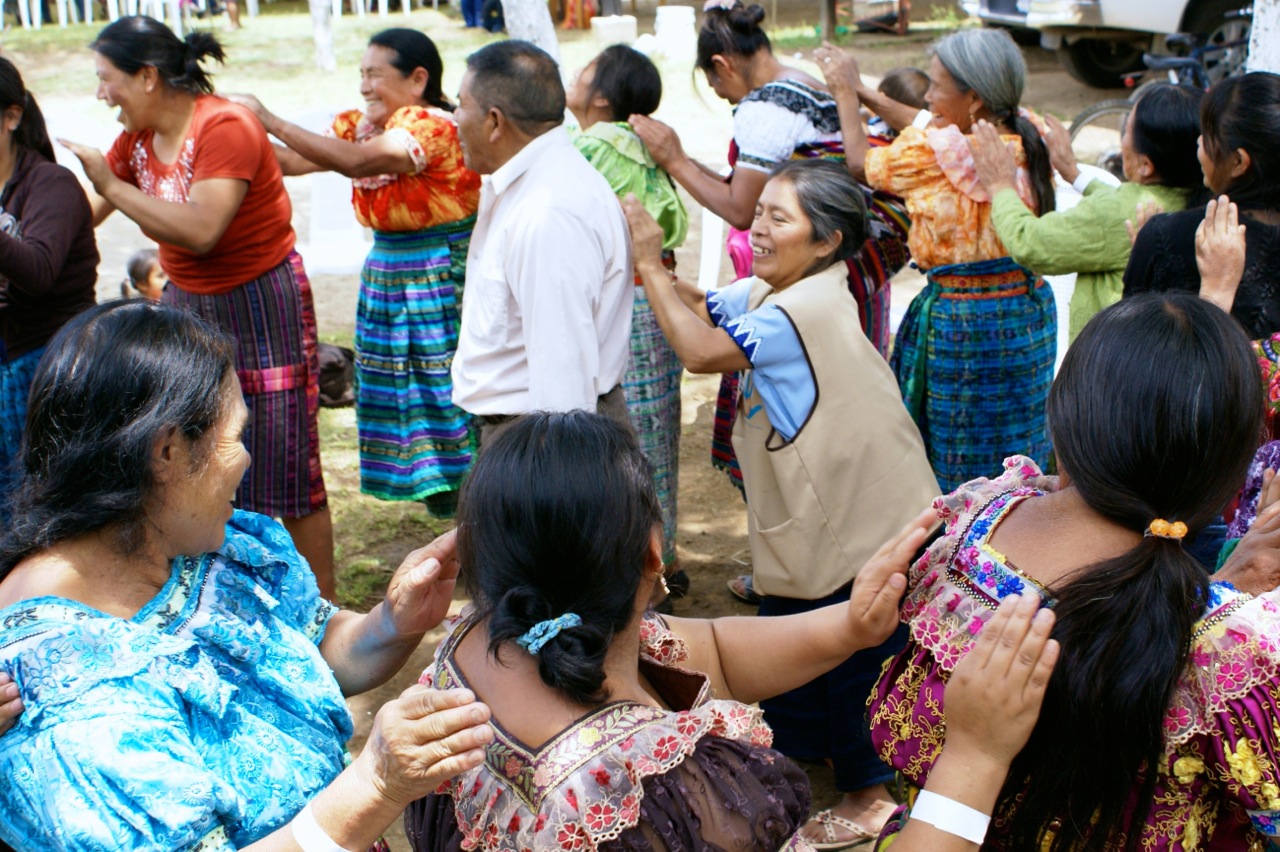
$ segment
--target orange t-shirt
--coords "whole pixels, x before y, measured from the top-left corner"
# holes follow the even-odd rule
[[[353,180],[353,204],[358,221],[364,226],[387,232],[410,232],[459,221],[475,215],[478,207],[481,177],[465,167],[455,124],[451,115],[439,109],[420,106],[405,106],[396,111],[383,127],[371,126],[357,109],[343,112],[335,118],[332,130],[337,138],[362,143],[384,134],[404,147],[412,159],[415,171],[411,173],[370,176]]]
[[[248,181],[249,190],[219,242],[205,256],[158,240],[161,265],[175,285],[190,293],[219,294],[258,278],[284,261],[294,247],[290,200],[285,191],[281,171],[266,132],[248,109],[211,95],[199,95],[193,119],[177,160],[172,165],[159,162],[152,149],[153,130],[121,133],[107,154],[107,163],[119,178],[138,187],[147,195],[170,202],[187,203],[191,186],[203,180],[225,178]]]

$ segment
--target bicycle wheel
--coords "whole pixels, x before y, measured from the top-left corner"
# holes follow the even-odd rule
[[[1091,165],[1104,169],[1120,179],[1124,180],[1121,150],[1121,139],[1128,116],[1133,106],[1133,102],[1125,98],[1103,101],[1088,108],[1075,117],[1069,128],[1073,151],[1079,163]]]

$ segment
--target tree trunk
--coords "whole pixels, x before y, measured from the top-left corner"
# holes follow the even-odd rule
[[[558,62],[560,60],[555,29],[546,0],[503,0],[503,10],[507,32],[511,38],[529,41],[549,54]]]
[[[332,72],[336,70],[336,60],[333,47],[332,14],[330,0],[308,0],[313,27],[313,34],[316,52],[316,65],[321,71]]]
[[[1264,71],[1280,73],[1280,0],[1254,0],[1252,24],[1247,65],[1248,71]]]

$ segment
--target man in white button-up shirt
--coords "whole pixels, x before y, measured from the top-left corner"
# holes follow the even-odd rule
[[[485,176],[468,256],[460,336],[452,368],[454,403],[482,419],[482,443],[510,418],[534,410],[598,410],[628,423],[620,385],[627,363],[633,292],[629,234],[621,207],[605,179],[577,152],[562,125],[566,98],[557,66],[549,55],[525,41],[510,40],[491,44],[469,57],[455,116],[467,166]]]

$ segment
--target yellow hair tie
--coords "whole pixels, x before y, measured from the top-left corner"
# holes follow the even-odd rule
[[[1180,521],[1171,523],[1163,519],[1157,519],[1152,521],[1144,536],[1154,536],[1179,541],[1184,538],[1188,530],[1186,524]]]

